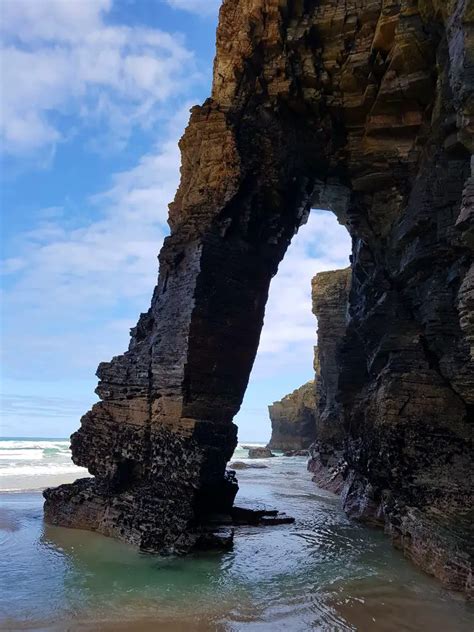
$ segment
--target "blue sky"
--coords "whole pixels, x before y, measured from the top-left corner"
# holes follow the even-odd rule
[[[190,105],[204,101],[210,90],[219,0],[1,0],[1,167],[2,417],[1,436],[68,436],[78,425],[80,417],[95,400],[95,371],[98,363],[126,350],[130,329],[148,306],[157,275],[157,254],[167,230],[167,204],[172,200],[179,181],[179,154],[177,143],[187,122]],[[236,420],[242,440],[266,440],[270,434],[267,406],[312,377],[312,350],[316,340],[316,321],[311,313],[310,280],[316,272],[348,265],[349,236],[328,211],[313,211],[307,224],[299,231],[272,285],[259,352],[243,407]]]

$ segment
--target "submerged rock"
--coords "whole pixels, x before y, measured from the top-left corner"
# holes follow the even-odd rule
[[[234,525],[276,526],[284,524],[291,524],[295,522],[295,519],[275,509],[270,509],[264,504],[252,502],[243,502],[233,507],[231,513],[231,518]]]
[[[234,539],[234,529],[222,527],[214,530],[203,531],[196,543],[194,548],[197,550],[211,550],[215,549],[220,550],[228,550],[233,547]]]

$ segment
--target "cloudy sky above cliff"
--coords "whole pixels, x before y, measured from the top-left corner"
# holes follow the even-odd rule
[[[157,274],[157,254],[167,230],[167,205],[173,198],[179,179],[179,154],[177,142],[186,124],[190,105],[203,101],[209,92],[219,0],[1,0],[1,116],[2,306],[2,362],[3,418],[0,434],[8,436],[66,436],[77,427],[80,415],[94,402],[96,364],[126,350],[129,330],[148,305]],[[296,237],[272,287],[259,351],[246,400],[237,420],[242,440],[268,439],[267,405],[311,378],[316,324],[311,312],[310,279],[318,271],[348,265],[349,238],[330,212],[313,212],[308,223]]]

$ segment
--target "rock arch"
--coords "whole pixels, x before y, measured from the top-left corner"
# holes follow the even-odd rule
[[[344,503],[353,515],[385,523],[396,541],[416,561],[457,587],[464,588],[470,571],[462,534],[444,540],[429,512],[434,508],[451,533],[468,506],[469,421],[474,405],[472,290],[472,185],[470,165],[472,146],[472,6],[460,0],[226,0],[220,12],[212,96],[203,105],[192,109],[190,122],[180,143],[182,155],[181,183],[169,213],[170,234],[160,253],[160,271],[150,310],[139,318],[126,353],[98,367],[100,402],[83,417],[80,430],[72,436],[73,459],[96,477],[46,491],[46,519],[56,524],[94,529],[152,550],[185,552],[197,542],[196,522],[210,507],[216,511],[231,505],[237,484],[224,470],[237,440],[233,418],[240,406],[258,344],[269,284],[296,230],[304,221],[311,205],[333,208],[353,237],[350,319],[340,361],[339,394],[345,413],[349,475]],[[123,472],[133,473],[127,485]]]

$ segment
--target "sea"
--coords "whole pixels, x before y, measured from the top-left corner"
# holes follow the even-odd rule
[[[462,597],[443,588],[439,582],[421,572],[392,547],[382,532],[353,523],[342,512],[339,498],[317,487],[311,480],[304,457],[277,457],[250,461],[246,450],[239,444],[233,459],[266,467],[237,470],[240,488],[237,500],[252,501],[287,512],[296,518],[294,525],[238,528],[233,549],[226,552],[201,552],[183,557],[165,557],[142,553],[125,544],[94,533],[49,526],[43,522],[41,489],[89,475],[72,463],[68,439],[0,439],[0,630],[7,630],[219,632],[300,632],[313,630],[327,632],[473,632],[474,610]]]

